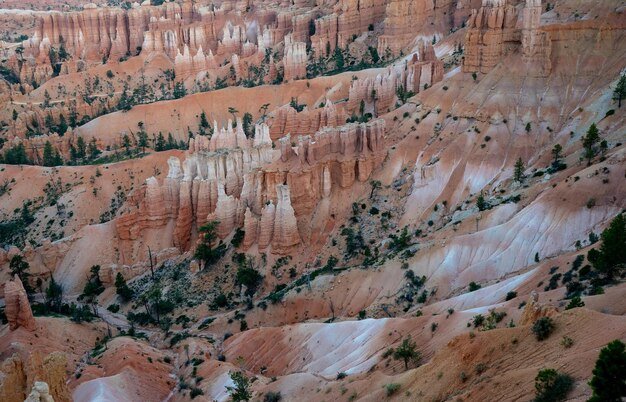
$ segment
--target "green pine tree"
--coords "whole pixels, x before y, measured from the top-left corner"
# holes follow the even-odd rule
[[[588,161],[588,165],[591,165],[591,160],[595,157],[596,153],[595,145],[599,142],[600,139],[599,134],[599,130],[594,122],[589,128],[586,134],[582,139],[583,146],[585,150],[584,156]]]
[[[55,155],[54,150],[50,141],[46,141],[44,145],[43,156],[43,166],[50,167],[55,166]]]
[[[621,108],[621,104],[623,99],[626,98],[626,74],[622,74],[619,79],[615,89],[614,88],[613,96],[613,100],[616,100],[618,103],[618,108]]]
[[[614,340],[601,350],[593,372],[593,376],[589,383],[593,391],[593,395],[587,402],[618,402],[623,401],[626,396],[626,357],[625,344],[619,340]]]
[[[524,174],[525,166],[520,156],[516,162],[514,168],[514,180],[517,182],[522,183],[525,177]]]

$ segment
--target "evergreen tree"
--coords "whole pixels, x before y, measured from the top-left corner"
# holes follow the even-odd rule
[[[236,127],[236,114],[240,112],[235,108],[233,107],[228,107],[228,113],[231,114],[232,118],[233,127]]]
[[[179,147],[173,137],[172,132],[168,133],[168,136],[166,149],[175,149]]]
[[[180,81],[175,83],[173,93],[174,98],[177,99],[181,98],[185,96],[186,96],[187,92],[183,82],[181,81]]]
[[[614,340],[601,350],[593,372],[593,376],[589,383],[593,391],[593,395],[587,402],[621,402],[626,396],[626,357],[625,344],[619,340]]]
[[[159,152],[165,150],[167,145],[166,143],[163,135],[160,131],[155,142],[155,151]]]
[[[555,144],[551,152],[554,157],[554,163],[556,164],[560,158],[560,157],[562,150],[562,146],[559,144]]]
[[[622,74],[620,77],[616,86],[613,93],[613,100],[616,100],[618,103],[618,108],[621,108],[621,103],[624,98],[626,98],[626,74]]]
[[[241,371],[231,372],[230,377],[233,382],[234,386],[225,386],[230,395],[233,402],[248,402],[252,397],[252,393],[250,389],[250,382],[247,376]]]
[[[478,207],[479,211],[483,211],[487,209],[488,209],[489,204],[486,202],[482,192],[481,192],[477,198],[476,205]]]
[[[99,276],[100,267],[99,265],[95,265],[90,268],[90,275],[87,282],[84,287],[82,294],[78,298],[79,300],[84,299],[89,303],[95,303],[96,297],[100,294],[105,290]]]
[[[601,237],[602,243],[599,250],[591,249],[588,254],[588,259],[597,270],[605,274],[607,278],[612,279],[615,275],[620,273],[626,266],[626,230],[626,219],[623,214],[616,216],[607,228],[602,232]]]
[[[50,106],[51,97],[48,91],[46,89],[44,92],[44,100],[42,104],[42,107],[45,108],[49,108]]]
[[[46,141],[44,145],[43,156],[43,166],[50,167],[55,165],[55,156],[53,148],[50,142],[51,141]]]
[[[16,275],[20,278],[27,293],[32,293],[33,290],[28,281],[30,275],[29,270],[30,266],[28,262],[20,255],[14,255],[11,259],[9,265],[11,277]]]
[[[252,121],[253,117],[249,112],[245,112],[242,119],[243,130],[247,138],[253,137],[254,135],[254,126]]]
[[[137,123],[140,130],[138,133],[138,140],[137,144],[141,149],[142,154],[145,154],[145,149],[148,145],[148,136],[145,130],[144,129],[144,123],[141,121]]]
[[[131,98],[129,97],[128,92],[129,88],[127,83],[125,81],[124,86],[120,98],[118,101],[117,109],[119,110],[126,111],[130,110],[133,106],[133,102]]]
[[[592,160],[596,154],[595,144],[600,141],[599,132],[595,123],[593,123],[589,128],[586,134],[582,139],[583,146],[585,150],[584,154],[588,161],[588,165],[591,165]]]
[[[59,116],[59,123],[57,127],[57,131],[60,136],[63,136],[66,132],[68,128],[68,127],[65,116],[61,113]]]
[[[344,56],[342,50],[338,47],[336,47],[334,53],[334,58],[336,69],[337,70],[343,70],[345,66],[345,61]]]
[[[405,369],[408,369],[408,364],[411,360],[416,362],[421,359],[421,353],[416,350],[416,343],[412,341],[410,336],[406,337],[408,338],[404,338],[402,344],[394,351],[393,355],[394,359],[399,360],[403,360],[405,365]]]
[[[94,159],[100,154],[100,150],[98,149],[97,144],[95,137],[90,141],[88,149],[90,157],[93,159]]]
[[[49,284],[44,293],[45,297],[45,305],[48,311],[60,313],[63,302],[63,290],[61,286],[55,280],[53,276],[51,276]]]
[[[125,148],[127,156],[128,155],[130,155],[130,148],[131,144],[130,137],[127,135],[129,134],[124,134],[123,138],[122,139],[122,146]]]
[[[78,157],[76,148],[75,148],[73,144],[71,144],[70,147],[70,157],[72,164],[75,164]]]
[[[524,174],[525,166],[520,156],[516,162],[514,168],[514,180],[517,182],[521,183],[524,179],[525,178]]]
[[[207,131],[211,131],[211,135],[212,134],[212,130],[208,121],[205,111],[202,111],[200,117],[199,130],[201,135],[206,135]]]
[[[31,164],[31,162],[26,155],[26,151],[25,147],[23,143],[19,143],[5,151],[4,158],[4,163],[16,165],[21,164]]]
[[[81,159],[85,157],[86,155],[86,144],[84,138],[80,135],[77,140],[76,150],[76,154],[77,158]]]
[[[74,105],[71,104],[70,106],[69,117],[69,126],[73,128],[77,126],[78,122],[78,114]]]
[[[133,296],[133,292],[127,284],[126,281],[120,272],[116,273],[115,281],[116,293],[125,303],[131,300]]]
[[[556,402],[564,400],[571,389],[574,382],[572,378],[568,375],[560,373],[553,369],[544,369],[539,371],[535,379],[535,383],[536,397],[533,402]]]
[[[17,120],[18,116],[19,116],[17,111],[14,109],[12,113],[12,120],[15,121]]]
[[[44,120],[44,124],[50,133],[51,132],[55,129],[55,127],[54,120],[51,114],[49,113],[45,116]]]
[[[217,239],[217,227],[219,223],[218,221],[210,221],[198,229],[199,232],[203,234],[202,242],[198,246],[195,253],[195,258],[196,258],[204,262],[204,268],[211,265],[216,262],[222,257],[226,250],[226,247],[223,243],[214,248],[213,244]]]
[[[63,160],[58,150],[55,149],[54,153],[53,162],[53,166],[59,166],[63,165]]]

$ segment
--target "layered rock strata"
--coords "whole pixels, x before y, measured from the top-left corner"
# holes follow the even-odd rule
[[[526,0],[522,13],[522,29],[517,29],[517,14],[513,5],[507,4],[507,0],[483,0],[481,9],[472,11],[467,23],[468,30],[465,37],[465,57],[463,63],[463,71],[487,73],[497,65],[505,55],[516,49],[521,49],[523,61],[531,65],[531,70],[538,76],[548,76],[551,70],[551,50],[552,46],[550,33],[540,27],[541,14],[543,10],[541,0]]]
[[[351,84],[346,110],[350,113],[355,114],[360,110],[362,100],[364,104],[364,112],[371,112],[377,115],[389,111],[394,105],[396,98],[396,91],[398,87],[402,87],[408,92],[418,93],[443,79],[443,62],[437,59],[432,45],[419,41],[417,52],[402,65],[388,68],[386,72],[379,74],[375,77],[354,80]]]
[[[168,177],[161,183],[154,177],[148,179],[142,188],[130,196],[125,209],[115,221],[122,254],[131,255],[134,241],[138,241],[145,230],[168,227],[172,237],[172,245],[182,250],[191,248],[197,228],[210,220],[219,220],[217,234],[223,240],[237,228],[243,227],[245,231],[243,249],[256,243],[261,250],[270,247],[273,253],[286,253],[298,244],[308,241],[299,233],[306,233],[305,228],[299,227],[299,217],[306,216],[314,212],[320,199],[331,195],[332,187],[349,188],[356,181],[367,181],[373,170],[381,164],[386,154],[384,147],[384,120],[378,120],[365,124],[351,124],[338,128],[324,128],[312,136],[299,136],[292,147],[290,135],[279,142],[277,149],[272,149],[268,128],[264,125],[257,126],[254,138],[247,148],[233,148],[210,151],[210,146],[200,145],[202,139],[196,137],[182,166],[178,158],[170,157]],[[237,134],[229,133],[231,138]]]

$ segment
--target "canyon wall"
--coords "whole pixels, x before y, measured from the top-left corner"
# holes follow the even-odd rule
[[[550,33],[540,27],[540,21],[543,10],[541,0],[526,0],[521,15],[522,30],[517,28],[518,17],[514,7],[505,0],[484,0],[480,9],[473,9],[467,24],[468,30],[465,37],[465,55],[463,63],[463,71],[487,73],[497,65],[505,55],[513,51],[520,49],[522,53],[522,60],[526,63],[531,65],[531,71],[538,76],[548,76],[551,70],[551,38]]]
[[[307,219],[300,219],[314,212],[320,199],[330,196],[334,186],[349,188],[356,181],[365,182],[385,158],[384,137],[385,126],[383,119],[364,124],[350,124],[337,128],[325,128],[310,136],[299,136],[292,145],[290,135],[281,140],[274,150],[269,135],[269,128],[265,125],[256,126],[255,138],[231,148],[215,148],[205,138],[198,136],[191,141],[190,149],[183,163],[176,157],[170,158],[168,175],[161,183],[154,177],[149,178],[144,185],[130,196],[124,209],[115,220],[116,231],[119,239],[122,264],[136,260],[133,253],[144,232],[153,229],[169,231],[172,245],[182,251],[191,248],[198,228],[210,220],[218,220],[217,234],[220,239],[227,239],[237,227],[246,230],[242,249],[258,244],[259,249],[271,248],[271,253],[286,254],[297,245],[309,241],[300,234],[308,231],[299,225],[306,225]],[[223,141],[231,145],[236,142],[237,133],[226,129],[219,136],[229,137]]]
[[[407,91],[416,94],[442,80],[444,71],[442,62],[437,59],[432,45],[419,41],[417,52],[403,64],[388,68],[386,72],[373,77],[352,81],[349,93],[349,97],[346,107],[347,112],[354,114],[359,113],[361,106],[361,102],[364,102],[364,112],[371,112],[375,115],[379,115],[392,109],[396,98],[396,89],[400,87]]]
[[[276,140],[288,134],[297,135],[311,135],[323,127],[335,127],[345,123],[346,117],[342,107],[334,105],[332,101],[326,99],[323,106],[320,105],[316,108],[306,106],[300,113],[290,105],[285,105],[276,109],[272,114],[268,122],[270,126],[269,131],[272,139]]]

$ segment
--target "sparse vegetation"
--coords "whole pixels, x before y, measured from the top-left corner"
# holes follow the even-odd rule
[[[573,386],[574,381],[570,376],[560,373],[553,369],[544,369],[539,371],[535,379],[535,386],[536,396],[533,402],[554,402],[563,401]]]
[[[401,387],[400,384],[394,383],[390,383],[385,386],[385,391],[387,396],[391,396],[395,394],[400,388]]]
[[[229,374],[233,384],[232,386],[228,385],[227,384],[226,389],[230,395],[232,402],[248,402],[252,397],[252,392],[250,388],[250,381],[243,371],[236,371]]]
[[[554,321],[548,317],[541,317],[534,323],[532,327],[532,331],[538,341],[541,341],[547,339],[553,331],[555,327]]]
[[[395,360],[404,360],[405,369],[409,370],[408,369],[408,364],[412,361],[418,363],[421,358],[421,354],[416,348],[416,343],[412,341],[410,335],[409,337],[404,338],[401,345],[395,349],[393,356]]]

